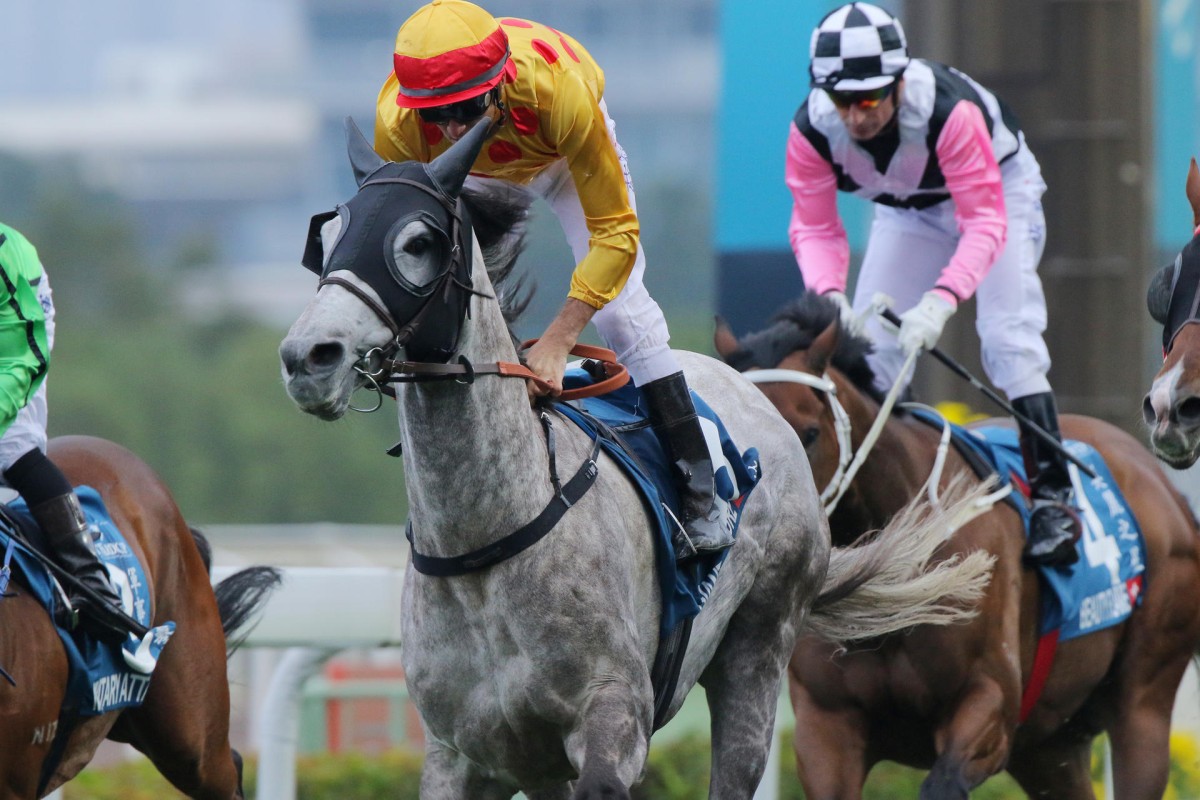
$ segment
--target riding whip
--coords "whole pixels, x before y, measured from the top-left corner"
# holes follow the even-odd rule
[[[965,379],[1035,435],[1064,456],[1091,478],[1097,477],[1095,471],[1087,464],[1067,450],[1060,441],[1020,412],[996,392],[984,384],[959,363],[935,346],[929,347],[927,351],[956,374]],[[889,308],[880,308],[880,314],[889,322],[898,327],[901,325],[901,319]]]

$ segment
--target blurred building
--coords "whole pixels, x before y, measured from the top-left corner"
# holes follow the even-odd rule
[[[88,183],[130,203],[149,258],[155,263],[176,264],[179,249],[202,241],[217,266],[237,277],[243,294],[251,287],[278,288],[297,263],[309,216],[344,198],[354,189],[345,160],[343,118],[351,114],[370,136],[376,93],[388,73],[396,29],[421,3],[374,0],[212,0],[203,7],[135,0],[41,2],[8,0],[6,17],[18,32],[0,52],[0,151],[28,159],[77,163]],[[606,97],[641,186],[660,180],[688,181],[706,193],[713,164],[712,118],[718,78],[715,0],[615,1],[602,5],[512,0],[493,12],[532,18],[572,33],[599,59],[609,77]],[[198,302],[222,302],[211,271],[197,282]]]

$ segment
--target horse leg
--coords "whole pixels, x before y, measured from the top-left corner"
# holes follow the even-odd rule
[[[181,792],[197,800],[242,800],[243,794],[240,756],[231,747],[228,738],[229,703],[227,687],[215,674],[187,671],[196,681],[189,685],[187,677],[179,675],[180,665],[163,665],[161,657],[144,704],[123,713],[114,738],[126,740],[149,758],[162,775]],[[164,651],[164,656],[177,644],[173,640]]]
[[[868,770],[866,733],[869,724],[861,710],[850,707],[833,710],[823,708],[789,670],[790,695],[796,722],[793,744],[796,757],[796,771],[808,800],[857,800],[861,797]]]
[[[580,725],[567,736],[565,744],[568,757],[579,773],[572,796],[573,800],[626,800],[630,798],[629,788],[640,776],[648,754],[650,709],[648,685],[644,704],[637,703],[634,692],[625,684],[614,682],[595,690],[583,712]]]
[[[161,655],[144,703],[123,713],[112,736],[124,739],[148,757],[165,778],[187,796],[199,800],[233,800],[243,798],[239,760],[231,748],[228,737],[230,707],[224,637],[216,604],[197,554],[196,571],[175,577],[170,599],[162,592],[163,601],[156,618],[174,620],[178,628]]]
[[[780,590],[763,603],[771,592],[761,593],[756,586],[733,617],[714,657],[705,670],[700,682],[705,688],[711,717],[712,757],[710,798],[752,798],[763,775],[774,735],[774,724],[783,675],[797,633],[790,616],[781,621],[779,609],[789,602],[796,602],[796,589]]]
[[[1091,739],[1075,733],[1057,736],[1028,748],[1013,756],[1008,771],[1032,800],[1095,800],[1090,771]],[[1131,796],[1118,791],[1115,796],[1123,799]],[[1154,798],[1162,797],[1161,791]]]
[[[969,689],[948,723],[937,730],[935,735],[938,757],[922,785],[919,796],[921,800],[967,800],[970,790],[1004,767],[1011,745],[1011,732],[1006,722],[1004,693],[999,685],[985,678]]]
[[[431,739],[427,739],[425,759],[421,774],[419,795],[424,800],[460,800],[464,798],[478,798],[482,800],[511,800],[515,793],[513,789],[483,775],[472,762]]]
[[[0,797],[4,800],[24,800],[35,797],[43,766],[55,739],[68,679],[68,662],[63,648],[48,615],[28,593],[14,587],[13,594],[0,600],[0,665],[6,676],[0,676]],[[55,780],[61,782],[73,777],[72,773]]]
[[[1113,767],[1114,795],[1123,799],[1160,798],[1167,789],[1170,766],[1170,726],[1175,694],[1188,662],[1186,655],[1172,659],[1163,658],[1154,663],[1156,655],[1151,649],[1143,649],[1135,657],[1151,675],[1123,675],[1123,685],[1114,719],[1109,729]]]

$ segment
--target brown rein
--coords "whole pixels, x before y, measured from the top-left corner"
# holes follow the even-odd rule
[[[535,383],[539,388],[549,391],[551,386],[522,363],[498,362],[476,365],[462,358],[456,363],[445,364],[424,362],[399,361],[385,358],[372,376],[378,379],[387,376],[382,382],[399,382],[446,379],[454,379],[464,383],[472,383],[477,375],[493,375],[521,378]],[[577,343],[569,354],[594,361],[602,367],[605,377],[591,385],[562,391],[556,399],[568,401],[601,395],[624,386],[630,379],[626,367],[616,361],[616,354],[610,349]],[[527,349],[538,340],[534,339],[522,343],[521,350]]]

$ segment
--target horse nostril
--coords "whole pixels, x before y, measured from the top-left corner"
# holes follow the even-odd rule
[[[1156,421],[1156,414],[1149,395],[1144,398],[1142,405],[1142,411],[1144,423],[1149,426],[1153,426]]]
[[[290,340],[285,340],[281,345],[279,349],[280,360],[284,370],[289,377],[293,376],[302,363],[303,359],[302,353],[296,344]]]
[[[310,350],[307,360],[308,366],[320,369],[327,369],[340,363],[344,353],[344,347],[340,344],[333,341],[316,345]]]
[[[1194,426],[1200,423],[1200,398],[1192,396],[1186,399],[1176,405],[1174,415],[1180,424]]]

